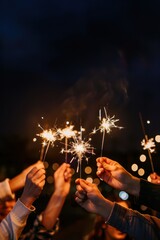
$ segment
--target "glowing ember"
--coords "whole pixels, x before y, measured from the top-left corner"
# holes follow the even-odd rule
[[[74,136],[73,139],[73,140],[69,145],[69,150],[68,148],[67,152],[72,154],[73,156],[70,162],[74,161],[72,160],[77,160],[78,162],[77,169],[77,173],[80,169],[80,178],[81,176],[81,165],[82,159],[85,159],[87,162],[88,160],[87,154],[95,154],[94,152],[94,148],[90,145],[91,138],[87,141],[83,140],[82,137],[82,131],[84,131],[84,130],[82,127],[81,130],[78,134],[78,136]]]
[[[120,121],[118,120],[120,119],[115,119],[115,116],[110,117],[107,113],[105,107],[104,110],[105,117],[102,118],[101,115],[101,110],[99,110],[99,115],[100,125],[98,129],[94,128],[92,132],[93,134],[97,132],[98,130],[103,133],[102,137],[101,152],[101,157],[102,155],[103,147],[104,143],[105,133],[110,133],[113,127],[114,128],[122,129],[123,127],[116,125],[116,122]]]
[[[141,145],[142,145],[144,150],[149,150],[152,154],[155,150],[155,141],[154,143],[153,138],[148,139],[147,141],[144,139],[142,140]]]

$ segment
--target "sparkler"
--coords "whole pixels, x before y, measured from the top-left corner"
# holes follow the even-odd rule
[[[145,131],[144,124],[143,122],[141,113],[139,113],[140,120],[143,132],[145,139],[142,140],[141,145],[145,147],[142,148],[148,150],[148,153],[150,161],[152,171],[154,174],[154,169],[152,157],[151,153],[155,151],[155,142],[153,142],[153,138],[149,139],[148,138],[148,137]]]
[[[39,136],[43,139],[41,150],[40,156],[40,160],[44,162],[48,151],[50,145],[53,146],[54,146],[54,142],[58,139],[59,135],[59,131],[58,133],[59,130],[52,129],[46,130],[43,129],[40,124],[38,124],[38,128],[39,126],[43,131],[39,134],[36,135]]]
[[[88,163],[88,159],[87,154],[96,154],[94,153],[94,149],[90,144],[91,139],[90,137],[88,141],[83,140],[82,137],[82,131],[84,131],[84,130],[81,126],[80,131],[76,137],[76,134],[73,138],[73,142],[69,145],[70,147],[67,151],[67,152],[72,154],[73,156],[70,162],[77,159],[78,163],[77,168],[77,172],[80,171],[80,179],[81,177],[82,160],[85,159]]]
[[[64,129],[60,130],[61,138],[65,138],[65,149],[66,150],[62,149],[62,153],[64,150],[65,154],[65,162],[67,162],[67,158],[68,150],[67,152],[68,146],[68,139],[71,138],[75,137],[75,135],[77,131],[73,130],[74,126],[73,125],[69,125],[69,124],[68,120],[66,123],[66,127]]]
[[[92,133],[96,133],[99,129],[100,132],[102,132],[102,136],[101,151],[101,155],[102,157],[103,149],[104,145],[105,133],[109,133],[113,130],[111,129],[114,128],[122,129],[123,127],[115,125],[117,124],[115,123],[119,121],[119,119],[115,119],[115,115],[111,117],[108,115],[106,110],[104,106],[104,111],[105,117],[102,118],[101,113],[101,108],[99,111],[99,115],[100,125],[98,129],[94,129]]]
[[[141,142],[141,146],[142,145],[144,150],[147,150],[147,148],[150,152],[151,153],[155,152],[155,141],[154,143],[153,138],[148,139],[147,142],[144,138]]]

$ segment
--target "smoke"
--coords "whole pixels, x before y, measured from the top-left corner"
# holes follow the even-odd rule
[[[61,106],[61,110],[63,115],[66,119],[76,119],[77,121],[81,121],[82,125],[91,126],[89,125],[93,124],[98,116],[99,109],[105,107],[110,114],[116,114],[116,112],[120,112],[126,104],[128,99],[127,88],[128,90],[128,84],[125,72],[121,68],[115,67],[109,68],[97,68],[91,71],[72,85],[67,91],[63,102]]]

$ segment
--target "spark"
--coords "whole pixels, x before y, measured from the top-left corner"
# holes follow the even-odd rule
[[[43,129],[39,123],[38,126],[39,127],[43,130],[41,133],[37,134],[37,136],[41,137],[43,141],[42,142],[41,152],[40,156],[40,160],[44,161],[50,145],[53,147],[56,140],[58,140],[60,138],[59,131],[61,130],[54,128],[53,128],[46,130]]]
[[[66,127],[60,130],[61,139],[65,138],[65,152],[64,149],[63,148],[61,152],[63,153],[64,151],[65,153],[65,162],[67,162],[68,150],[67,152],[68,146],[68,139],[72,138],[76,135],[77,131],[72,129],[75,127],[73,125],[69,125],[69,124],[68,120],[66,123]]]
[[[89,154],[95,154],[94,152],[94,148],[93,148],[90,143],[91,139],[90,137],[87,142],[86,140],[82,139],[82,131],[84,131],[84,130],[82,127],[79,133],[73,137],[73,141],[69,144],[69,150],[68,148],[67,152],[72,154],[73,156],[70,162],[74,161],[72,160],[77,160],[78,162],[77,169],[77,173],[80,169],[80,178],[81,176],[81,164],[83,159],[84,159],[88,162],[89,157],[86,156]]]
[[[73,130],[74,126],[72,125],[70,125],[60,130],[60,133],[63,139],[65,136],[65,138],[69,138],[74,137],[77,131]]]
[[[99,111],[99,118],[100,124],[98,129],[94,128],[92,132],[92,134],[94,134],[98,131],[102,132],[103,135],[102,136],[101,152],[101,156],[102,156],[103,148],[104,143],[105,133],[109,133],[108,134],[112,131],[112,128],[115,128],[122,129],[123,127],[116,125],[116,122],[120,121],[118,120],[120,119],[115,119],[115,115],[114,115],[111,117],[108,115],[106,110],[104,107],[104,111],[105,117],[102,118],[101,112],[101,108]]]
[[[155,143],[153,139],[154,138],[151,138],[146,141],[146,139],[144,139],[141,141],[141,145],[142,145],[144,150],[149,150],[151,154],[152,153],[155,152]]]

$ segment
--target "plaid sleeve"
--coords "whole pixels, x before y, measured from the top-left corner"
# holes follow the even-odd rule
[[[53,235],[58,232],[59,228],[59,218],[57,218],[57,220],[55,224],[53,229],[49,230],[46,229],[41,223],[42,219],[42,215],[40,214],[39,216],[38,214],[33,224],[33,227],[26,233],[21,235],[20,239],[18,240],[42,240],[46,239],[49,240],[53,239]]]

